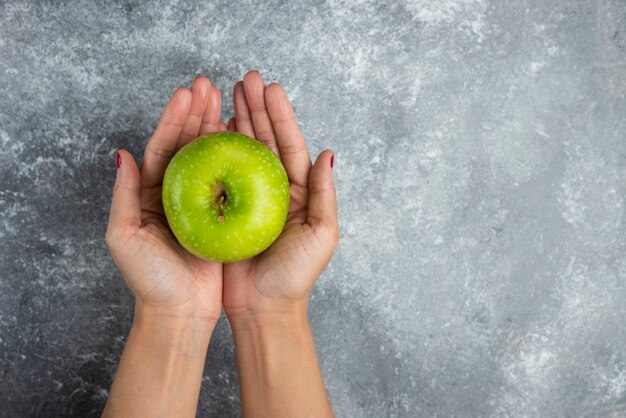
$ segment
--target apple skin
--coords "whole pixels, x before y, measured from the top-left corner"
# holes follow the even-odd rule
[[[290,201],[289,181],[282,163],[272,151],[257,140],[238,133],[225,131],[200,137],[181,148],[170,161],[163,178],[162,198],[165,214],[170,228],[181,245],[189,252],[203,259],[226,263],[233,262],[253,257],[268,248],[280,235],[285,225]]]

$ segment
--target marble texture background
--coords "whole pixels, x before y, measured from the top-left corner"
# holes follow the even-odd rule
[[[622,0],[468,0],[188,1],[61,2],[0,0],[0,417],[99,417],[130,325],[133,301],[110,257],[103,240],[115,171],[114,152],[123,146],[139,157],[169,95],[180,84],[190,84],[196,74],[205,74],[225,92],[224,116],[231,116],[231,87],[249,69],[258,69],[266,79],[285,84],[313,154],[329,146],[336,151],[335,175],[339,193],[342,241],[331,264],[318,283],[311,298],[310,313],[325,379],[337,417],[626,417],[626,235],[624,202],[626,175],[626,3]],[[241,415],[232,342],[227,322],[222,317],[211,342],[197,415],[224,417]]]

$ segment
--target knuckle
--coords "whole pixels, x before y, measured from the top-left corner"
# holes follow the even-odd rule
[[[322,214],[320,210],[315,210],[309,209],[308,215],[307,218],[307,223],[316,228],[320,227],[320,225],[322,222]]]
[[[294,115],[292,113],[292,115],[285,117],[277,119],[272,119],[272,122],[274,126],[281,126],[290,127],[290,125],[294,125],[295,123],[297,126],[297,122]]]
[[[168,159],[172,158],[175,153],[175,149],[166,149],[162,148],[150,147],[148,146],[146,149],[149,153],[161,159]]]
[[[117,182],[114,186],[113,191],[114,194],[118,192],[123,190],[127,190],[132,192],[134,193],[138,193],[140,192],[139,188],[132,186],[130,186],[121,182]]]
[[[274,137],[273,139],[274,133],[271,129],[267,128],[256,128],[255,130],[257,138],[261,140],[263,140],[267,142],[275,142],[275,141]]]
[[[295,155],[306,152],[306,146],[302,143],[291,143],[289,144],[284,144],[280,147],[281,155]]]
[[[318,221],[314,227],[314,234],[318,240],[322,241],[325,245],[329,245],[333,250],[338,246],[340,238],[339,232],[337,227],[329,222],[322,219],[318,219]]]

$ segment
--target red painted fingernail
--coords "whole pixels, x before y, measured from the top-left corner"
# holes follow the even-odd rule
[[[331,168],[333,168],[334,164],[334,153],[331,157],[330,164]]]
[[[119,169],[121,165],[122,159],[121,161],[121,156],[119,152],[116,152],[116,168]]]

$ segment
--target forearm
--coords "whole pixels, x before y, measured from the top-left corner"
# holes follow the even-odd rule
[[[333,414],[324,385],[305,308],[291,314],[266,317],[247,317],[229,318],[233,331],[239,372],[243,410],[246,417],[332,417]]]
[[[195,417],[203,369],[210,336],[215,324],[192,318],[181,318],[163,317],[137,306],[132,327],[112,386],[103,417]]]

